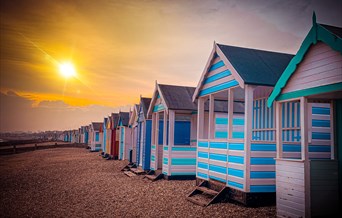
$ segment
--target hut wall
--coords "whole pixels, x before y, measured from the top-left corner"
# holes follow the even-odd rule
[[[316,87],[333,84],[337,83],[342,82],[342,57],[340,53],[334,50],[329,46],[322,42],[318,42],[317,44],[312,46],[306,54],[303,60],[299,65],[295,73],[291,77],[282,91],[282,94],[311,88]]]

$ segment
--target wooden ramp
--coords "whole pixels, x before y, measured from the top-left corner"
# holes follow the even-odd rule
[[[188,195],[186,199],[189,201],[201,206],[205,207],[211,204],[219,201],[226,191],[227,190],[225,184],[218,182],[213,182],[203,181]]]
[[[144,177],[143,179],[145,179],[145,178],[153,182],[157,180],[161,179],[165,176],[164,175],[161,170],[150,170]]]
[[[137,168],[130,168],[130,171],[137,175],[143,175],[147,173],[140,167],[135,167]]]
[[[137,167],[135,163],[129,163],[129,164],[122,168],[121,171],[130,171],[131,168],[136,168]]]
[[[129,177],[132,177],[137,176],[137,175],[130,171],[124,171],[124,174]]]

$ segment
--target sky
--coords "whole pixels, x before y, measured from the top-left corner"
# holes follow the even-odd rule
[[[34,131],[74,129],[94,121],[101,121],[112,112],[127,111],[133,104],[138,103],[140,96],[151,97],[156,83],[190,86],[196,86],[212,49],[214,41],[222,44],[295,54],[312,25],[312,12],[316,12],[317,22],[342,27],[342,1],[328,0],[230,0],[162,0],[158,1],[144,0],[27,0],[12,0],[0,2],[0,131]],[[59,71],[60,63],[71,62],[75,66],[76,76],[69,78],[63,77]]]

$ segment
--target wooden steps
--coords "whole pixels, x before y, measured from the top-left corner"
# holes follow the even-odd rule
[[[121,171],[130,171],[131,168],[136,168],[137,167],[135,163],[129,163],[129,164],[122,168]]]
[[[165,176],[164,175],[161,170],[155,170],[157,171],[151,170],[146,174],[148,175],[145,175],[143,179],[145,179],[145,178],[153,182],[157,180],[161,179]]]
[[[204,207],[216,202],[222,197],[226,190],[226,188],[225,184],[219,182],[209,181],[211,182],[205,181],[203,181],[188,195],[186,199],[191,202]]]
[[[132,177],[137,176],[137,175],[130,171],[124,171],[124,174],[129,177]]]
[[[130,171],[137,175],[142,175],[147,173],[140,167],[136,167],[138,168],[130,168]]]

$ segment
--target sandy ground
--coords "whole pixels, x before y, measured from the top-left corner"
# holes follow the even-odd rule
[[[193,204],[184,198],[195,186],[195,181],[170,181],[162,180],[151,183],[142,179],[142,175],[130,178],[126,176],[119,170],[127,163],[123,161],[107,161],[98,156],[98,153],[90,153],[87,149],[75,148],[55,148],[5,156],[0,156],[0,217],[7,217],[275,217],[275,207],[249,208],[229,203],[222,203],[211,205],[205,208]]]

